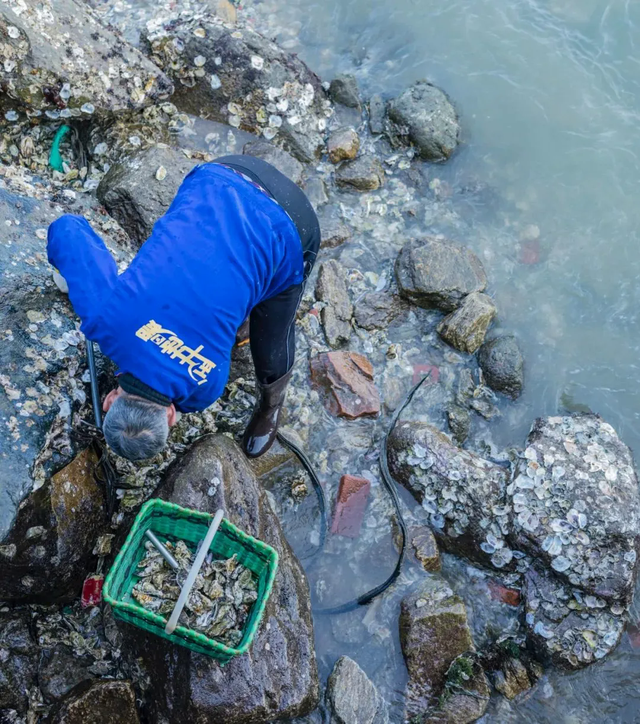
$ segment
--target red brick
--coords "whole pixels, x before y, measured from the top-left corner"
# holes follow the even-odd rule
[[[364,478],[350,475],[343,475],[340,481],[334,512],[331,533],[353,538],[358,538],[370,491],[370,481]]]
[[[310,361],[311,376],[314,383],[326,391],[325,405],[331,414],[352,419],[362,416],[380,414],[380,400],[378,391],[373,381],[373,367],[367,358],[355,352],[338,351],[319,354]]]
[[[521,596],[519,590],[507,587],[492,579],[489,579],[488,584],[492,600],[500,601],[510,606],[516,607],[520,605]]]
[[[520,249],[520,257],[519,259],[522,264],[533,265],[540,263],[541,253],[541,247],[539,239],[535,239],[533,240],[529,240],[522,242]]]

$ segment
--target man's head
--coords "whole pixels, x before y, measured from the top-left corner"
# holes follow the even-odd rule
[[[141,460],[153,457],[165,447],[170,426],[176,423],[176,411],[173,404],[167,407],[127,393],[119,387],[107,395],[103,404],[103,409],[106,413],[103,424],[103,431],[107,444],[117,454],[130,460]]]

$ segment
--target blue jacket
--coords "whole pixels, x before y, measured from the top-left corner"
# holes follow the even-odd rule
[[[294,224],[285,211],[266,194],[232,170],[216,164],[203,164],[193,169],[184,180],[167,213],[157,221],[150,236],[125,272],[119,275],[113,257],[84,218],[66,214],[51,224],[48,233],[48,259],[67,281],[70,300],[82,323],[81,331],[118,365],[120,372],[127,372],[171,399],[181,412],[204,410],[219,398],[226,384],[236,332],[255,305],[304,280],[301,240]]]

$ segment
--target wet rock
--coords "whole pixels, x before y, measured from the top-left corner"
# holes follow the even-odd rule
[[[343,163],[336,172],[336,182],[339,186],[352,188],[361,191],[366,191],[378,189],[384,184],[384,171],[378,159],[372,156],[365,155],[354,160]]]
[[[340,210],[337,205],[331,204],[322,209],[318,216],[321,230],[321,248],[334,248],[342,244],[350,238],[350,230],[342,220],[340,214]]]
[[[87,119],[96,111],[115,111],[143,107],[172,93],[172,85],[166,76],[137,50],[102,25],[94,13],[85,3],[74,0],[57,0],[46,5],[32,0],[21,0],[21,3],[4,3],[0,15],[0,34],[3,39],[4,62],[0,106],[3,113],[10,110],[44,112],[51,118],[77,117]]]
[[[506,544],[504,537],[508,531],[508,508],[505,504],[505,496],[507,472],[499,466],[454,445],[448,437],[429,424],[421,422],[401,422],[395,428],[388,441],[388,460],[391,474],[397,482],[409,490],[429,514],[432,528],[439,541],[449,550],[484,564],[490,564],[499,568],[510,565],[513,553]]]
[[[455,595],[447,583],[438,577],[434,576],[427,579],[402,600],[400,620],[400,640],[409,676],[407,688],[407,718],[424,713],[428,707],[435,704],[445,689],[449,668],[458,657],[474,651],[474,644],[468,624],[466,610],[462,599]],[[486,708],[489,689],[483,709],[476,717],[480,716]],[[460,718],[459,722],[468,722],[474,719]]]
[[[484,385],[480,381],[476,382],[473,374],[470,369],[462,369],[459,374],[456,398],[457,403],[460,407],[472,410],[488,420],[492,419],[501,413],[496,405],[497,398],[494,392]]]
[[[355,352],[329,352],[320,354],[310,360],[311,377],[314,383],[326,391],[325,404],[331,414],[352,419],[367,415],[377,415],[380,411],[380,400],[378,391],[373,380],[373,367],[367,358]]]
[[[425,571],[432,572],[440,571],[441,564],[439,552],[435,538],[432,532],[429,528],[423,527],[413,532],[411,538],[411,544],[414,550],[416,557],[420,562]]]
[[[305,181],[303,189],[307,197],[316,211],[323,205],[328,203],[329,199],[327,193],[324,181],[319,177],[311,177]]]
[[[94,682],[90,685],[81,685],[72,692],[59,710],[52,718],[52,724],[138,724],[139,720],[136,708],[136,697],[132,684],[128,681],[103,680]]]
[[[347,343],[351,335],[351,321],[353,314],[353,306],[350,299],[346,279],[346,270],[335,260],[329,260],[320,265],[316,287],[316,298],[326,304],[321,311],[321,318],[326,337],[330,346],[335,349]]]
[[[436,308],[446,312],[451,312],[458,308],[466,296],[474,292],[482,292],[486,288],[487,278],[482,264],[476,255],[467,248],[459,246],[448,240],[443,240],[433,237],[427,237],[419,240],[412,240],[405,244],[396,259],[395,272],[397,281],[401,294],[412,303],[425,308]]]
[[[88,668],[93,661],[86,659],[79,659],[75,657],[71,649],[63,644],[58,644],[53,649],[43,653],[38,672],[38,680],[40,688],[47,702],[52,703],[59,701],[79,684],[93,678]]]
[[[79,594],[92,557],[94,541],[106,524],[103,491],[95,481],[94,472],[98,457],[90,450],[86,450],[23,501],[9,531],[0,542],[0,600],[24,602],[51,602],[55,600],[69,600]]]
[[[172,470],[158,492],[160,497],[180,505],[212,513],[220,507],[225,509],[225,517],[244,531],[274,547],[279,553],[278,574],[259,629],[248,654],[232,659],[223,668],[213,659],[199,655],[123,624],[123,655],[129,660],[139,659],[139,664],[150,677],[150,687],[146,699],[146,715],[149,721],[162,721],[168,723],[218,721],[227,724],[248,724],[304,716],[317,706],[319,693],[308,585],[302,569],[286,541],[278,520],[239,447],[224,435],[209,435],[198,440]],[[213,496],[209,494],[213,477],[220,481]]]
[[[46,233],[48,225],[61,214],[67,212],[85,215],[120,262],[124,257],[119,243],[127,240],[115,221],[99,210],[86,193],[73,200],[66,197],[56,203],[35,196],[44,196],[42,190],[16,175],[13,179],[0,179],[0,269],[4,270],[0,278],[0,414],[5,430],[0,438],[0,565],[2,559],[2,543],[22,499],[36,487],[42,486],[50,475],[72,460],[77,447],[71,436],[71,418],[86,398],[86,387],[81,380],[84,369],[84,351],[76,317],[67,298],[55,289],[46,255]]]
[[[352,128],[344,128],[336,131],[330,136],[327,145],[330,162],[336,164],[346,160],[352,160],[356,158],[360,145],[360,140],[356,131]]]
[[[522,355],[516,340],[513,336],[501,336],[483,344],[478,355],[478,361],[488,385],[497,392],[501,392],[515,399],[521,394],[524,383],[524,363]]]
[[[640,526],[640,493],[630,451],[611,426],[595,414],[583,414],[570,417],[554,417],[539,419],[533,425],[523,456],[519,461],[512,481],[508,488],[514,543],[528,552],[536,559],[545,561],[559,577],[584,591],[607,600],[629,602],[637,575],[637,555]]]
[[[495,688],[509,700],[516,698],[520,694],[529,690],[533,685],[526,667],[524,663],[518,658],[509,658],[503,664],[501,669],[495,673],[493,682]]]
[[[183,179],[197,162],[186,157],[181,151],[164,146],[154,146],[113,166],[101,181],[97,191],[98,197],[113,217],[117,219],[133,240],[140,245],[148,238],[156,221],[167,211]],[[162,180],[158,180],[158,172],[160,168],[166,169],[166,174]]]
[[[470,427],[470,414],[465,408],[458,405],[452,405],[447,412],[448,423],[452,437],[458,445],[463,445],[468,436]]]
[[[3,710],[15,710],[20,715],[24,715],[28,708],[28,690],[37,685],[37,663],[39,654],[36,643],[30,631],[28,613],[23,611],[0,614],[0,715]]]
[[[262,159],[272,165],[296,184],[300,184],[303,172],[303,166],[298,160],[282,149],[264,141],[257,140],[248,142],[243,149],[243,154]]]
[[[479,664],[471,657],[462,655],[452,663],[447,674],[444,692],[437,705],[428,711],[422,719],[423,724],[468,724],[477,720],[483,716],[487,708],[491,693],[487,678]]]
[[[333,79],[330,84],[329,93],[330,98],[335,102],[350,108],[354,108],[360,110],[361,106],[357,81],[354,75],[350,74],[340,74]]]
[[[318,128],[324,127],[331,108],[319,78],[295,55],[287,53],[270,40],[246,27],[235,31],[215,19],[179,22],[149,37],[152,58],[174,79],[176,90],[172,100],[180,109],[193,115],[225,123],[273,141],[305,164],[318,158],[323,146],[323,138]]]
[[[384,121],[386,113],[386,103],[380,95],[373,95],[369,102],[369,125],[371,133],[375,135],[378,135],[384,132]]]
[[[487,331],[497,311],[493,302],[489,296],[476,292],[468,295],[463,301],[460,307],[445,318],[438,326],[438,332],[444,341],[456,349],[469,354],[474,354],[484,341]]]
[[[427,82],[419,81],[404,92],[397,98],[389,102],[387,112],[391,122],[390,135],[393,140],[412,143],[421,157],[427,161],[440,162],[447,160],[452,154],[458,145],[460,129],[456,112],[448,97],[443,91]]]
[[[327,683],[327,701],[332,713],[331,724],[388,724],[387,705],[375,686],[356,662],[346,656],[342,656],[336,663]]]
[[[385,329],[394,321],[399,317],[407,312],[408,308],[403,299],[396,295],[386,292],[367,292],[357,303],[355,307],[355,320],[358,326],[366,330]]]
[[[623,606],[610,605],[603,599],[593,596],[587,596],[582,592],[563,583],[551,572],[547,572],[540,566],[534,565],[525,574],[525,603],[527,634],[529,642],[541,660],[551,662],[566,669],[578,669],[602,659],[616,647],[622,635],[626,620],[626,612]]]

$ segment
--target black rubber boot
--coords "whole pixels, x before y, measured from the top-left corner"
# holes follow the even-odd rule
[[[248,458],[256,458],[267,452],[273,444],[277,433],[280,414],[286,395],[287,386],[291,375],[291,370],[276,381],[267,385],[257,384],[258,398],[250,421],[246,429],[243,439],[243,449]]]

